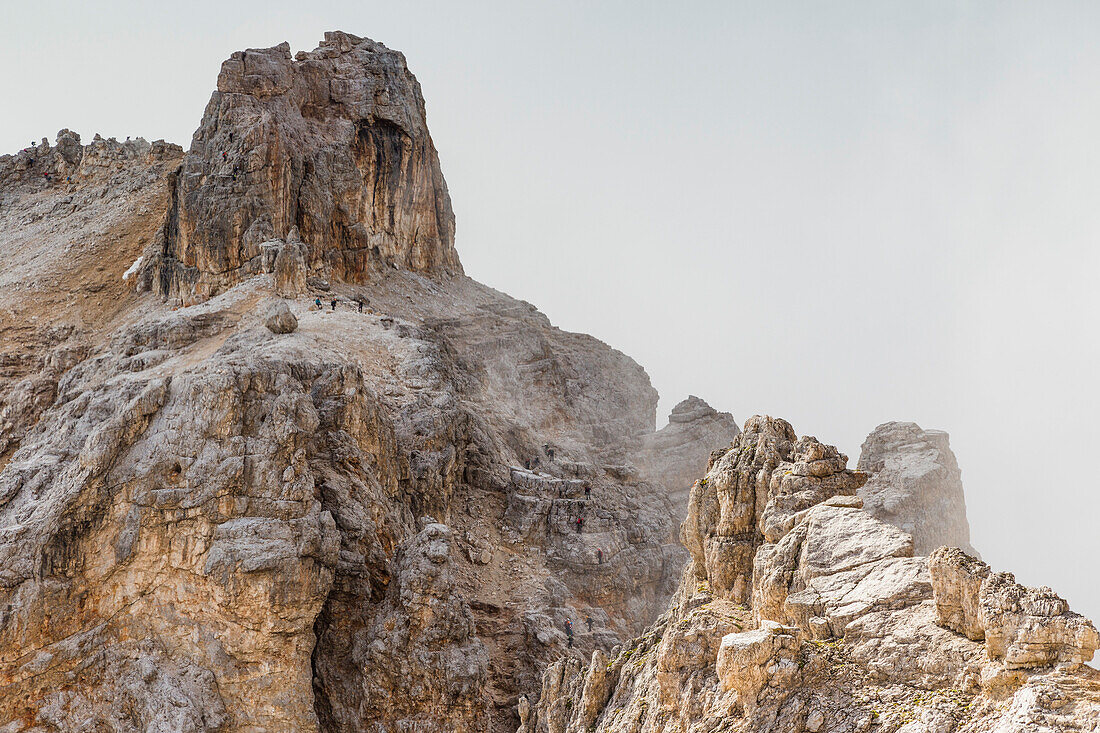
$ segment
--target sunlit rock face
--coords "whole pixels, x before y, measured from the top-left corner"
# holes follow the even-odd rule
[[[681,540],[692,556],[692,567],[698,578],[707,578],[714,595],[747,604],[752,596],[752,577],[754,556],[760,544],[777,542],[793,527],[802,512],[830,497],[854,495],[865,479],[864,475],[846,468],[847,458],[834,447],[823,444],[809,436],[798,438],[790,424],[783,420],[765,416],[755,416],[747,421],[743,430],[726,450],[713,456],[705,476],[693,485],[687,517],[681,527]]]
[[[971,554],[977,554],[970,543],[970,534],[960,470],[946,432],[935,430],[925,430],[910,422],[891,422],[878,426],[863,443],[858,468],[868,474],[868,481],[859,491],[867,511],[877,518],[900,528],[912,535],[916,552],[927,555],[940,546],[960,547]]]
[[[454,244],[454,216],[437,155],[427,128],[422,93],[402,54],[370,40],[334,31],[313,52],[301,52],[292,58],[288,44],[234,53],[222,66],[218,82],[174,184],[174,198],[159,241],[150,248],[145,266],[148,287],[186,304],[202,301],[265,269],[263,242],[300,236],[309,272],[319,278],[365,283],[373,268],[396,267],[432,274],[462,272]]]
[[[810,437],[798,438],[788,422],[768,417],[753,417],[728,450],[715,456],[706,475],[695,484],[684,536],[693,558],[668,609],[645,633],[603,657],[573,653],[548,668],[540,692],[520,702],[520,733],[652,733],[801,732],[982,733],[1095,731],[1100,720],[1100,673],[1088,666],[1098,644],[1097,630],[1048,588],[1026,588],[957,548],[940,548],[929,557],[915,554],[912,534],[869,513],[856,493],[864,474],[847,470],[842,454]]]

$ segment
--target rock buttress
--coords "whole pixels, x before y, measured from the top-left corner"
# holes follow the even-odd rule
[[[142,282],[160,294],[188,304],[200,302],[266,269],[261,244],[274,238],[301,237],[311,277],[366,282],[372,267],[396,267],[426,273],[462,272],[454,244],[454,214],[435,148],[427,128],[422,93],[402,54],[373,41],[340,32],[330,32],[316,50],[291,56],[288,44],[236,52],[224,62],[213,94],[179,172],[176,205],[169,212],[162,233],[146,253]]]

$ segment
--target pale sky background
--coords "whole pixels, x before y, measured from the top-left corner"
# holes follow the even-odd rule
[[[84,135],[161,137],[188,146],[224,60],[233,50],[290,42],[294,51],[314,48],[325,30],[342,29],[404,51],[424,90],[429,121],[456,210],[458,248],[468,275],[537,305],[563,328],[594,334],[643,363],[662,396],[659,423],[674,403],[691,392],[743,420],[758,412],[786,417],[798,431],[841,446],[855,464],[863,437],[880,422],[905,419],[948,431],[962,470],[974,543],[996,570],[1013,570],[1022,583],[1050,585],[1080,611],[1100,621],[1100,477],[1100,386],[1100,247],[1100,2],[545,2],[300,2],[1,2],[0,7],[0,151],[13,152],[66,126]]]

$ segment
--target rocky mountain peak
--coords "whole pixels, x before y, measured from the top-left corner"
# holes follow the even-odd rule
[[[680,401],[672,410],[669,417],[669,423],[683,423],[717,414],[717,410],[712,407],[704,400],[694,395],[690,395],[687,399]]]
[[[217,85],[174,182],[174,195],[161,232],[146,253],[140,286],[187,305],[202,301],[272,266],[261,245],[275,239],[286,240],[295,230],[304,245],[304,258],[311,277],[362,284],[381,268],[397,268],[432,274],[462,272],[454,244],[454,216],[436,151],[428,131],[422,92],[403,55],[371,40],[340,32],[329,32],[316,50],[291,56],[289,44],[235,52],[222,65]]]
[[[776,733],[1062,733],[1096,731],[1100,715],[1100,673],[1088,665],[1100,643],[1096,628],[1049,588],[1029,588],[955,547],[940,547],[926,557],[914,549],[914,536],[866,511],[859,495],[867,474],[847,469],[845,455],[809,436],[799,437],[784,419],[752,417],[728,450],[717,452],[705,475],[694,486],[681,538],[692,555],[669,609],[640,636],[606,654],[579,655],[574,651],[547,667],[538,701],[518,701],[519,733]],[[904,422],[876,430],[884,446],[879,460],[860,461],[870,471],[912,462],[910,443],[925,432]],[[946,448],[946,436],[934,433],[929,440]]]

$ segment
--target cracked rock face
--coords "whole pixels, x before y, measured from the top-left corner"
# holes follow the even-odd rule
[[[715,457],[706,476],[695,485],[685,532],[693,556],[670,607],[643,635],[617,649],[607,661],[569,656],[547,669],[538,702],[524,705],[519,733],[608,733],[814,731],[916,733],[979,733],[1095,731],[1100,723],[1100,674],[1086,664],[1096,649],[1096,630],[1048,589],[1027,589],[956,548],[942,548],[929,557],[915,555],[912,535],[871,515],[855,492],[863,477],[847,470],[839,453],[811,438],[796,438],[789,423],[755,416],[726,453]],[[738,553],[715,552],[712,537],[728,537],[731,528],[738,532]],[[595,707],[580,695],[591,684],[607,702]],[[737,589],[749,582],[750,596]]]
[[[332,31],[316,50],[291,56],[289,45],[235,52],[222,66],[217,85],[173,184],[173,197],[161,234],[146,253],[143,279],[153,291],[188,304],[199,302],[265,269],[262,244],[273,237],[300,236],[305,265],[318,277],[364,283],[380,267],[398,267],[419,272],[462,272],[454,246],[454,216],[434,145],[428,132],[421,89],[401,54],[371,40]]]
[[[462,276],[452,244],[450,211],[415,81],[398,54],[368,40],[333,32],[317,50],[291,57],[285,46],[233,54],[188,153],[162,142],[81,139],[70,131],[0,161],[0,730],[9,733],[77,731],[591,731],[1095,731],[1100,712],[1100,680],[1088,664],[1096,647],[1096,631],[1048,589],[1030,589],[954,550],[923,558],[915,533],[867,510],[857,493],[867,478],[836,450],[772,417],[754,416],[729,446],[726,418],[694,399],[678,406],[670,429],[654,436],[657,395],[640,365],[592,337],[559,331],[537,309]],[[692,486],[679,547],[675,539],[682,468],[699,460],[706,475]]]
[[[847,458],[833,447],[822,444],[812,437],[797,438],[790,424],[780,419],[756,416],[747,421],[743,430],[724,453],[712,457],[706,476],[693,486],[687,516],[681,528],[681,540],[692,556],[692,566],[698,578],[707,578],[713,594],[741,603],[748,603],[752,594],[752,566],[757,548],[765,542],[775,542],[791,529],[801,512],[830,497],[854,495],[865,479],[864,475],[846,468]]]
[[[863,443],[858,468],[868,474],[868,480],[859,492],[867,511],[877,518],[900,528],[912,535],[917,553],[928,554],[940,546],[960,547],[970,554],[977,554],[970,544],[970,534],[960,470],[946,432],[934,430],[924,430],[912,422],[891,422],[878,426]]]
[[[937,549],[930,557],[929,564],[939,623],[976,641],[984,640],[988,658],[1002,661],[1007,670],[1052,666],[1075,668],[1091,660],[1100,642],[1100,637],[1090,621],[1070,611],[1067,603],[1049,588],[1028,588],[1016,583],[1012,573],[992,573],[988,565],[956,548]]]

